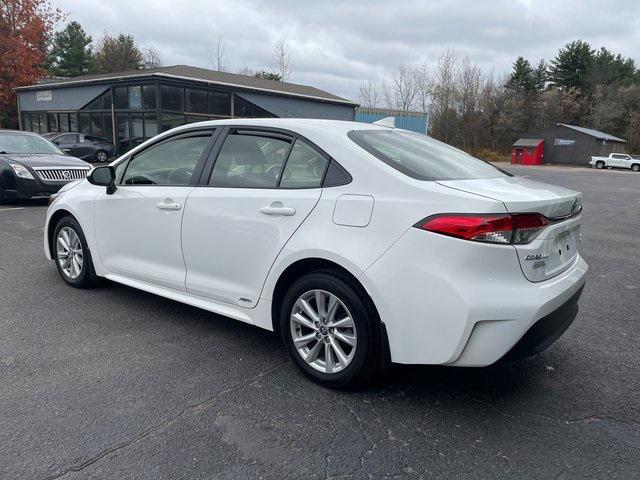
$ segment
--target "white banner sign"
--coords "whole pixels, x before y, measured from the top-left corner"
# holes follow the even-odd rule
[[[40,91],[36,92],[36,101],[52,101],[52,91],[50,90],[43,90],[45,91]]]

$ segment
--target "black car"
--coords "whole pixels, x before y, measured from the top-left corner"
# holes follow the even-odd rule
[[[36,196],[48,196],[56,192],[68,182],[85,178],[90,170],[92,165],[77,158],[72,157],[66,154],[55,145],[34,133],[9,130],[0,130],[0,203],[8,200],[27,199]]]
[[[51,136],[47,135],[47,139],[57,145],[64,151],[75,157],[85,160],[94,160],[100,162],[106,162],[114,153],[114,145],[106,139],[100,137],[74,132],[67,132]]]

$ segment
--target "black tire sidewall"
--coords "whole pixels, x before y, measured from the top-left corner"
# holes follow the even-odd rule
[[[280,332],[287,349],[292,358],[305,374],[317,382],[329,387],[344,388],[357,385],[366,380],[377,366],[376,355],[378,342],[377,323],[358,293],[347,281],[329,272],[315,272],[306,275],[295,282],[289,289],[283,300],[280,315]],[[304,361],[293,344],[290,326],[290,315],[296,300],[303,294],[314,289],[324,290],[337,296],[345,305],[350,312],[356,326],[357,340],[356,352],[353,359],[345,369],[333,374],[322,373],[314,369]]]
[[[59,273],[63,280],[70,285],[79,288],[85,288],[91,285],[95,279],[95,275],[93,271],[91,256],[84,234],[78,222],[72,216],[67,216],[59,220],[54,231],[52,245],[52,255]],[[83,251],[83,259],[82,272],[76,279],[72,279],[66,276],[61,267],[57,254],[56,244],[59,232],[66,227],[73,229],[80,239]]]

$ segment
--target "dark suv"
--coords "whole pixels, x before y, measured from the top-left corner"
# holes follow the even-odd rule
[[[72,156],[86,160],[94,160],[100,162],[105,162],[114,155],[114,145],[106,139],[99,137],[80,133],[70,132],[66,132],[51,136],[47,135],[47,139],[55,144],[64,151]]]

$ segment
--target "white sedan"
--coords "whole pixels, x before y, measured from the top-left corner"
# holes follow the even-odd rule
[[[338,387],[360,382],[388,363],[486,366],[502,358],[517,358],[545,350],[574,321],[588,266],[578,253],[582,197],[578,192],[515,177],[447,145],[420,134],[369,124],[320,120],[256,119],[211,121],[176,128],[147,141],[108,166],[95,168],[88,179],[65,186],[49,205],[43,243],[47,257],[54,260],[63,280],[74,287],[88,287],[101,277],[280,333],[292,358],[306,375],[323,384]]]

